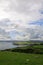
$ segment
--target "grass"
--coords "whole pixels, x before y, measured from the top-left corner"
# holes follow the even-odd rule
[[[34,48],[35,49],[40,48],[41,49],[42,48],[43,50],[43,45],[36,45],[30,46],[28,45],[24,47],[20,47],[18,48],[23,49]]]
[[[36,45],[32,47],[35,48],[40,48],[41,49],[42,48],[43,50],[43,45]]]
[[[21,41],[23,42],[20,41],[18,42],[13,42],[14,46],[16,44],[43,44],[43,42],[41,42],[35,41],[37,42],[31,41]]]
[[[31,46],[19,47],[10,49],[6,49],[2,51],[8,51],[15,52],[26,53],[30,53],[39,54],[43,54],[43,45],[29,45]]]
[[[23,42],[22,40],[22,42],[18,41],[20,42],[15,42],[12,44],[16,44],[14,43],[19,44],[29,44],[33,42],[28,41],[30,42],[26,41]]]
[[[29,54],[23,53],[19,53],[15,52],[17,53],[13,52],[3,51],[2,53],[0,50],[0,65],[43,65],[43,54]]]
[[[43,65],[43,50],[43,45],[32,45],[34,46],[29,46],[17,48],[15,49],[16,48],[10,49],[7,51],[8,50],[0,51],[0,65]],[[29,49],[33,50],[33,51],[32,55],[31,53],[26,53],[23,52],[26,50],[27,51],[28,49],[28,52],[29,52]],[[21,42],[17,44],[24,44],[22,43],[27,44],[28,44],[28,42]],[[22,51],[20,50],[24,50],[21,54],[20,52],[14,52],[17,50],[18,51],[18,50]],[[36,52],[41,53],[42,53],[42,54],[35,54]],[[29,43],[31,43],[30,41]],[[15,51],[13,51],[14,49]]]

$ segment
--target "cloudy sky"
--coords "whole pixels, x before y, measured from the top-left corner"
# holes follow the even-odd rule
[[[43,40],[43,0],[0,0],[0,40]]]

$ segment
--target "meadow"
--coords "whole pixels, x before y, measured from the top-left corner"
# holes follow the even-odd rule
[[[24,53],[12,52],[5,51],[1,52],[0,50],[0,65],[43,65],[43,54],[30,54]]]
[[[12,49],[5,49],[5,50],[0,50],[0,65],[43,65],[43,43],[40,42],[40,43],[37,42],[35,42],[35,44],[29,44],[29,45],[27,43],[30,43],[30,42],[25,42],[24,45],[27,44],[27,46],[23,47],[12,48]],[[21,45],[22,44],[22,42],[19,42],[19,44],[17,43],[17,45]],[[41,43],[41,44],[40,44]]]

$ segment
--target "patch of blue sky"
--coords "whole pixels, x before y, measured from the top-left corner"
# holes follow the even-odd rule
[[[43,14],[43,10],[38,11],[42,14]]]
[[[10,31],[9,33],[12,38],[14,36],[19,33],[15,30],[14,31]]]
[[[34,21],[28,24],[33,25],[43,25],[43,19],[39,19],[41,20]]]
[[[13,38],[17,35],[23,36],[25,33],[24,32],[20,32],[15,30],[14,31],[10,31],[9,34],[11,38]]]

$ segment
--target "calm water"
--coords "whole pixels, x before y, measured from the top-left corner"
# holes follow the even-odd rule
[[[17,45],[13,45],[13,43],[11,42],[0,42],[0,50],[9,49],[9,48],[13,48],[17,47]]]

